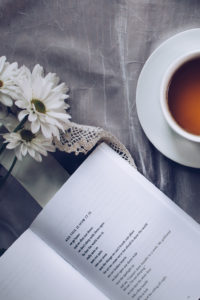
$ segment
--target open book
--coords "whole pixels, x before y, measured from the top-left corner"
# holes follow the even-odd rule
[[[64,185],[39,215],[28,230],[10,247],[0,260],[0,300],[7,300],[99,300],[111,299],[116,300],[200,300],[200,230],[199,225],[118,155],[103,143],[94,151]]]

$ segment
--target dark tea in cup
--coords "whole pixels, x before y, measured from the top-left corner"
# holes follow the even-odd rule
[[[182,128],[189,133],[196,135],[200,135],[200,57],[196,57],[182,64],[173,74],[169,83],[167,95],[168,107],[171,114],[176,123]]]

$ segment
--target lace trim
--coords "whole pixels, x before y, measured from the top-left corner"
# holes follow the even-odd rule
[[[60,133],[60,142],[58,139],[54,139],[54,143],[59,150],[69,153],[74,152],[77,156],[80,152],[85,154],[89,152],[93,147],[102,142],[106,143],[124,159],[129,162],[132,166],[136,168],[134,161],[131,155],[124,145],[114,136],[101,128],[97,127],[81,125],[74,123],[70,122],[68,127],[65,131]]]

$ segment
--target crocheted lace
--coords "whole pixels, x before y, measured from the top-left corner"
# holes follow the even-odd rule
[[[115,136],[101,128],[97,127],[81,125],[74,123],[70,122],[68,128],[66,128],[65,132],[60,132],[60,142],[58,139],[54,139],[54,143],[59,150],[69,153],[74,152],[77,156],[80,152],[85,154],[97,145],[104,141],[106,143],[114,150],[124,159],[129,162],[132,166],[136,168],[134,161],[131,155],[124,145],[118,140]]]

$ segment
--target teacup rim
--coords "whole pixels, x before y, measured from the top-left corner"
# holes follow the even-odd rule
[[[162,112],[168,124],[176,133],[185,138],[191,141],[196,142],[200,142],[200,135],[196,135],[188,132],[181,127],[176,121],[173,117],[169,109],[168,103],[166,95],[167,95],[171,80],[176,71],[183,65],[187,62],[194,59],[198,57],[200,58],[200,49],[196,49],[185,54],[176,59],[174,62],[172,62],[164,74],[162,79],[160,93],[160,101]]]

